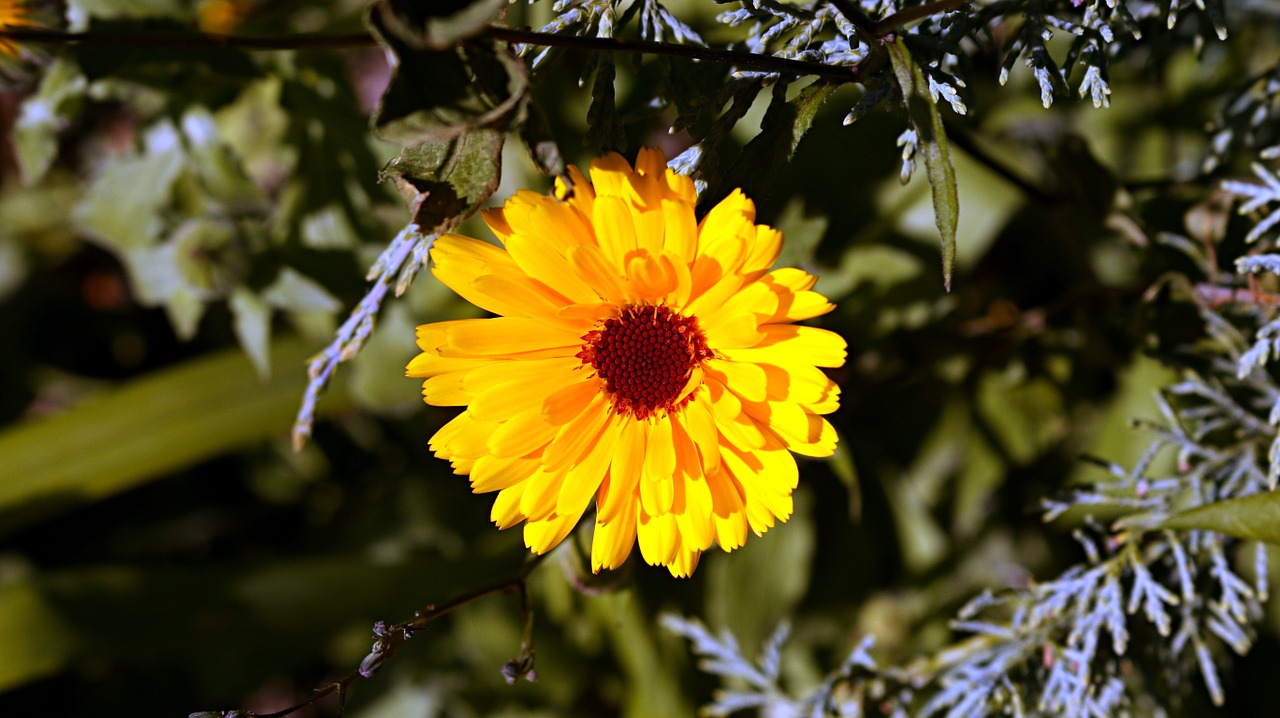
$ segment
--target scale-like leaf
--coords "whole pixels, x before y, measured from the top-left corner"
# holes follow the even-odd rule
[[[956,177],[942,120],[937,106],[929,91],[929,85],[919,67],[912,58],[902,38],[898,38],[894,42],[885,45],[908,111],[909,120],[919,136],[932,193],[935,218],[940,233],[944,284],[950,292],[956,250],[956,230],[958,221],[959,205]]]

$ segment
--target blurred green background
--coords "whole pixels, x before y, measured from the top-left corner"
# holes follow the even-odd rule
[[[398,148],[372,138],[367,119],[390,71],[380,50],[258,52],[84,46],[42,51],[0,84],[0,558],[0,716],[174,716],[205,709],[280,710],[355,667],[371,646],[371,626],[512,575],[526,556],[519,531],[497,532],[488,521],[489,503],[427,451],[427,438],[455,412],[423,405],[402,367],[413,354],[413,326],[474,312],[427,275],[384,308],[367,348],[337,372],[309,446],[294,454],[288,432],[307,380],[304,366],[365,292],[364,272],[409,217],[399,197],[376,176]],[[1198,320],[1188,308],[1143,298],[1155,277],[1192,268],[1150,241],[1160,231],[1189,232],[1183,216],[1207,195],[1206,185],[1171,183],[1199,164],[1212,98],[1276,49],[1273,37],[1194,51],[1188,45],[1115,68],[1110,110],[1067,101],[1046,112],[1022,67],[1002,89],[992,57],[972,68],[967,118],[949,114],[962,205],[955,290],[943,293],[935,226],[924,174],[899,184],[901,112],[874,112],[847,128],[840,123],[858,90],[843,87],[820,114],[791,164],[760,203],[760,219],[787,233],[783,263],[810,269],[839,308],[821,322],[849,340],[841,410],[831,418],[844,440],[831,461],[804,461],[795,517],[732,554],[707,553],[693,579],[677,580],[634,557],[616,576],[585,575],[579,534],[532,575],[538,682],[507,687],[499,671],[520,646],[520,609],[514,597],[488,597],[445,617],[409,641],[374,679],[358,683],[347,708],[357,718],[451,715],[691,715],[717,684],[697,671],[684,641],[657,626],[661,612],[691,615],[734,633],[750,653],[783,617],[794,624],[783,672],[790,686],[814,685],[867,632],[888,664],[946,646],[953,610],[981,589],[1020,586],[1081,559],[1068,526],[1041,524],[1039,501],[1068,483],[1100,475],[1082,454],[1131,465],[1149,441],[1128,419],[1155,416],[1151,393],[1174,377],[1158,359],[1198,336]],[[560,53],[537,76],[533,93],[568,159],[585,165],[597,150],[584,145],[588,91],[577,86],[584,56]],[[58,11],[100,30],[214,27],[210,7],[180,0],[74,0]],[[249,4],[228,29],[248,33],[360,32],[362,3],[287,2]],[[646,110],[652,62],[623,57],[617,86],[628,154],[650,143],[678,153],[690,138],[666,133],[672,117]],[[1273,616],[1252,653],[1226,674],[1229,715],[1266,715],[1274,703],[1264,679],[1280,653]],[[550,186],[513,141],[495,202],[520,189]],[[708,27],[716,5],[676,0],[667,6],[696,27]],[[767,92],[731,136],[744,145],[759,127]],[[1197,715],[1208,701],[1189,688],[1182,710]],[[489,237],[474,219],[459,231]]]

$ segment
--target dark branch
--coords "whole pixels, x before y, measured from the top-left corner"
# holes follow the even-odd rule
[[[489,29],[491,36],[508,42],[579,50],[613,52],[636,52],[731,64],[743,69],[800,76],[818,76],[828,81],[844,83],[859,81],[857,66],[836,66],[732,50],[624,39],[567,36],[494,26]],[[181,34],[137,33],[76,33],[57,30],[12,28],[0,31],[0,37],[22,43],[43,44],[76,44],[110,46],[144,46],[156,48],[237,49],[253,51],[346,49],[373,46],[377,43],[369,34],[329,35],[301,35],[277,37],[252,37],[201,33]]]

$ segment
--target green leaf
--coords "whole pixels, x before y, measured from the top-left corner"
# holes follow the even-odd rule
[[[901,90],[911,123],[919,136],[932,193],[935,217],[940,234],[944,283],[946,290],[950,291],[956,251],[956,233],[959,211],[957,183],[943,124],[938,108],[929,92],[927,81],[909,53],[903,39],[899,37],[892,44],[886,44],[893,69]]]
[[[588,64],[583,76],[594,72],[591,88],[591,100],[586,114],[587,126],[586,144],[598,153],[610,151],[625,152],[627,144],[625,130],[617,110],[615,92],[616,68],[613,57],[606,53],[594,53],[588,60]]]
[[[61,124],[67,119],[67,114],[76,108],[87,87],[87,82],[74,63],[58,57],[46,70],[36,93],[25,101],[13,132],[15,150],[23,182],[28,185],[38,182],[46,173],[57,153],[57,133]]]
[[[835,86],[820,82],[815,82],[803,88],[791,101],[787,97],[788,84],[775,83],[770,104],[761,122],[760,132],[746,146],[720,182],[703,193],[699,210],[706,211],[735,188],[741,188],[747,196],[759,201],[769,194],[781,173],[790,162],[801,139],[809,130],[818,111],[835,90]]]
[[[305,312],[320,311],[335,312],[341,308],[341,303],[321,285],[314,280],[289,267],[283,267],[275,281],[262,292],[261,299],[272,307],[288,312]]]
[[[480,129],[450,139],[430,142],[404,150],[382,170],[381,179],[390,179],[402,193],[422,234],[429,235],[447,231],[477,211],[496,189],[501,176],[501,157],[504,135],[493,129]]]
[[[143,153],[139,156],[127,156],[109,164],[90,186],[81,202],[72,211],[73,222],[83,231],[111,249],[120,250],[150,246],[157,241],[164,227],[160,212],[168,204],[174,183],[182,170],[186,157],[178,132],[169,121],[165,120],[156,124],[146,133]]]
[[[230,349],[136,379],[58,415],[9,427],[0,433],[0,466],[5,466],[6,478],[0,485],[0,530],[10,530],[74,506],[107,497],[203,460],[273,436],[286,436],[307,380],[304,364],[313,349],[296,340],[279,340],[270,347],[273,364],[269,380],[262,380],[240,349]],[[324,414],[347,406],[347,398],[335,388],[319,410]]]
[[[816,532],[812,512],[812,494],[800,489],[793,495],[794,513],[785,523],[781,521],[762,537],[752,537],[740,548],[726,555],[718,551],[704,553],[699,570],[708,572],[706,595],[706,616],[716,628],[730,630],[743,646],[757,646],[776,628],[778,622],[791,615],[808,588],[816,542]],[[743,587],[751,587],[745,594]]]
[[[521,119],[528,86],[527,70],[505,43],[484,37],[464,41],[443,50],[418,49],[384,26],[383,14],[374,10],[368,14],[368,24],[375,38],[396,57],[394,75],[373,117],[374,131],[384,139],[404,146],[454,138],[477,128],[505,129]]]
[[[507,4],[509,0],[435,0],[431,2],[416,0],[382,0],[373,6],[372,11],[379,15],[380,22],[386,30],[416,49],[444,50],[462,41],[483,34]]]
[[[232,294],[228,303],[233,315],[233,324],[235,333],[241,346],[252,361],[260,376],[267,377],[270,372],[270,359],[269,352],[271,307],[264,300],[245,287],[238,287]]]
[[[1256,540],[1280,546],[1280,492],[1272,491],[1222,501],[1196,507],[1170,516],[1158,524],[1157,528],[1180,530],[1210,530],[1243,539]]]

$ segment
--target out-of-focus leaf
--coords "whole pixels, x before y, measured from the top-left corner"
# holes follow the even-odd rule
[[[1204,530],[1215,531],[1239,538],[1259,541],[1280,545],[1280,490],[1221,501],[1200,506],[1172,515],[1158,524],[1157,528],[1180,530]]]
[[[235,332],[241,346],[252,361],[259,374],[264,377],[268,376],[271,369],[269,351],[271,307],[264,300],[247,288],[242,287],[235,289],[228,302],[234,318],[233,324]]]
[[[509,0],[436,0],[426,3],[415,0],[382,0],[373,6],[372,12],[379,14],[382,27],[410,46],[419,49],[441,50],[446,49],[461,41],[481,35],[507,5]]]
[[[414,333],[415,322],[404,304],[397,302],[388,306],[360,353],[353,359],[348,389],[353,400],[362,407],[385,412],[410,408],[420,408],[419,400],[412,388],[413,384],[404,377],[404,365],[415,352]]]
[[[64,669],[80,660],[104,661],[141,670],[183,654],[182,669],[187,679],[202,679],[221,686],[240,685],[245,690],[260,683],[263,665],[247,656],[269,656],[269,665],[306,664],[325,651],[333,633],[350,628],[366,631],[375,616],[395,621],[408,618],[417,606],[513,573],[515,552],[500,557],[472,559],[461,566],[427,558],[383,563],[370,561],[367,556],[333,556],[257,565],[251,562],[183,568],[89,567],[43,574],[34,573],[0,585],[0,691]]]
[[[451,139],[434,141],[404,150],[383,169],[381,177],[392,181],[402,193],[422,234],[427,235],[447,231],[474,213],[496,190],[501,174],[501,157],[504,135],[496,130],[484,129],[470,132]]]
[[[368,15],[369,26],[375,37],[395,55],[396,65],[392,79],[380,101],[373,120],[374,130],[385,139],[405,146],[454,138],[478,128],[504,129],[520,120],[528,86],[527,72],[522,62],[505,44],[489,38],[467,40],[443,50],[417,49],[384,27],[382,13],[374,11]]]
[[[232,349],[136,379],[59,415],[10,427],[0,433],[0,465],[5,467],[6,479],[0,483],[0,530],[24,525],[57,511],[109,496],[218,454],[268,437],[287,434],[300,395],[308,382],[303,363],[314,349],[294,340],[279,340],[270,348],[274,362],[269,380],[261,380],[241,350]],[[335,389],[319,410],[325,414],[348,404],[345,395]]]
[[[73,221],[82,231],[113,249],[120,251],[135,247],[148,247],[156,242],[164,226],[159,212],[168,203],[174,183],[183,168],[186,157],[179,134],[172,124],[165,120],[156,124],[146,133],[143,153],[139,156],[124,157],[110,164],[92,183],[81,202],[73,209]]]
[[[78,647],[73,631],[29,581],[20,579],[0,584],[0,640],[6,648],[0,652],[0,692],[60,670],[75,653]]]
[[[607,633],[629,681],[622,712],[623,718],[639,718],[647,716],[687,716],[695,714],[679,687],[679,678],[676,667],[662,649],[682,655],[683,646],[678,643],[659,644],[654,624],[642,614],[635,596],[627,593],[608,593],[585,598],[592,616]],[[736,595],[740,598],[743,594],[739,585]]]
[[[109,19],[114,18],[165,18],[190,19],[191,4],[177,0],[69,0],[67,10],[72,29],[81,30],[87,29],[87,21],[91,18]]]
[[[334,312],[341,308],[341,303],[320,284],[290,267],[284,267],[274,282],[262,292],[261,298],[272,307],[285,311],[327,311]]]
[[[359,242],[359,237],[339,205],[333,204],[306,215],[301,219],[300,226],[301,240],[304,246],[314,249],[350,249],[356,247]]]
[[[940,113],[929,91],[929,86],[921,71],[912,58],[902,38],[898,38],[886,47],[907,108],[910,121],[919,136],[933,198],[935,217],[941,239],[943,277],[946,290],[950,291],[956,251],[956,231],[959,213],[957,182]]]
[[[717,551],[704,554],[699,569],[708,572],[706,616],[715,628],[731,630],[741,645],[755,646],[765,639],[783,618],[790,616],[807,589],[815,543],[815,528],[812,520],[810,494],[798,490],[794,495],[794,513],[786,523],[779,522],[762,538],[748,540],[744,546],[727,555]],[[769,576],[767,581],[760,580],[762,576]]]
[[[803,268],[812,266],[815,252],[829,224],[828,220],[823,216],[806,217],[804,211],[804,201],[797,197],[787,204],[775,222],[775,227],[785,235],[785,241],[775,267],[798,267]]]
[[[219,203],[225,210],[236,213],[262,208],[264,196],[261,190],[246,174],[222,138],[214,117],[205,108],[197,106],[189,110],[182,118],[182,130],[187,140],[192,162],[190,166],[199,179],[202,186],[208,197]]]
[[[44,176],[57,153],[57,132],[66,115],[83,95],[88,84],[76,65],[66,59],[57,58],[45,71],[37,92],[25,101],[13,132],[14,145],[23,182],[29,185],[38,181]]]
[[[746,146],[720,182],[703,193],[700,203],[703,210],[708,209],[735,188],[741,188],[746,195],[758,201],[764,198],[776,184],[778,177],[793,157],[800,141],[810,128],[817,112],[836,89],[834,85],[816,82],[800,90],[795,98],[788,101],[786,83],[775,84],[769,107],[761,121],[760,132]]]

